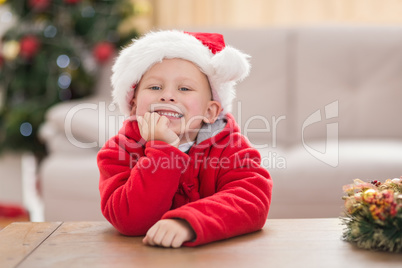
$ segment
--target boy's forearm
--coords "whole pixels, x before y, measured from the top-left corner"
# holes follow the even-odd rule
[[[147,155],[141,156],[132,168],[126,164],[124,165],[116,159],[109,157],[113,152],[106,148],[100,151],[98,158],[98,163],[103,163],[100,168],[101,174],[100,187],[102,211],[105,217],[122,233],[128,235],[144,235],[148,229],[160,219],[164,213],[171,208],[173,197],[177,190],[181,173],[181,168],[173,166],[167,169],[157,168],[157,166],[162,164],[161,160],[169,155],[155,147],[150,147],[146,149]],[[114,169],[111,175],[110,169]]]
[[[188,204],[180,208],[166,212],[162,218],[164,219],[175,218],[182,218],[189,222],[197,235],[197,239],[192,242],[186,242],[184,246],[195,246],[239,235],[259,230],[263,227],[267,218],[270,202],[272,185],[270,179],[257,173],[255,177],[237,180],[223,188],[221,191],[210,196]],[[239,176],[239,173],[232,175]]]
[[[260,166],[260,154],[254,149],[245,144],[240,151],[238,147],[228,146],[222,154],[219,155],[222,162],[224,158],[231,159],[228,165],[222,165],[219,171],[219,175],[214,183],[207,178],[214,178],[215,169],[209,169],[207,174],[202,176],[208,180],[202,183],[217,185],[216,192],[209,196],[188,204],[177,209],[166,212],[162,218],[181,218],[187,220],[197,234],[197,239],[192,242],[186,242],[184,246],[195,246],[251,232],[256,231],[262,228],[266,221],[271,200],[272,188],[272,180],[267,170]]]

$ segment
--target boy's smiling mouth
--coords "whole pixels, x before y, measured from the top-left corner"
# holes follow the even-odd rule
[[[149,108],[151,108],[150,111],[151,113],[154,112],[158,113],[161,116],[165,116],[172,119],[179,119],[183,117],[184,115],[181,110],[177,106],[169,104],[161,104],[163,105],[158,104],[154,104]]]
[[[173,111],[161,110],[157,111],[154,111],[157,113],[162,116],[172,117],[175,118],[179,118],[183,117],[183,114],[178,113]]]

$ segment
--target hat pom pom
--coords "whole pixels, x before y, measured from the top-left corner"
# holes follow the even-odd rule
[[[241,52],[233,47],[226,46],[223,50],[212,57],[211,63],[215,70],[215,77],[219,79],[222,82],[235,82],[243,79],[248,76],[251,68],[249,61],[250,56]]]

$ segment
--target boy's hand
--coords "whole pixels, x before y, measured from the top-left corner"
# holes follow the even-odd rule
[[[179,248],[184,242],[193,240],[196,236],[194,231],[188,222],[184,220],[180,219],[166,219],[159,221],[150,228],[147,233],[143,240],[143,243],[152,246],[156,246]]]
[[[161,116],[155,112],[151,113],[147,112],[142,116],[137,116],[137,119],[141,136],[147,141],[156,140],[163,141],[172,145],[173,146],[178,147],[180,140],[177,134],[172,131],[169,127],[170,121],[167,117]]]

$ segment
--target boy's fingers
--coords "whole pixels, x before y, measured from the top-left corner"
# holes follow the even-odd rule
[[[156,113],[152,113],[151,112],[149,121],[151,130],[152,134],[153,133],[155,129],[156,124],[158,121],[158,117],[156,116],[160,116]]]
[[[139,116],[137,118],[138,127],[141,135],[142,133],[143,129],[142,131],[143,125],[143,117]]]
[[[145,236],[142,241],[144,245],[145,244],[149,244],[148,241],[147,236]]]
[[[137,120],[139,129],[141,135],[144,139],[148,139],[148,125],[144,118],[140,116],[136,118],[138,119]]]
[[[160,117],[157,123],[157,127],[162,128],[167,128],[169,126],[170,122],[170,120],[165,116],[160,116]]]
[[[176,235],[176,233],[171,231],[169,232],[167,232],[163,238],[160,244],[161,246],[166,247],[171,247],[172,245],[172,243]]]
[[[172,241],[171,243],[171,247],[176,248],[182,247],[181,246],[185,240],[184,240],[182,236],[178,235],[176,235]]]
[[[154,112],[150,114],[151,122],[152,120],[155,125],[158,121],[160,117],[160,115],[158,113]]]
[[[165,124],[169,124],[170,122],[169,118],[165,116],[160,116],[159,121],[160,123]]]
[[[162,242],[166,234],[166,231],[159,228],[157,232],[155,234],[152,239],[152,242],[157,245],[162,245]]]
[[[155,234],[158,228],[155,226],[154,226],[150,228],[147,233],[143,240],[143,242],[144,242],[152,246],[153,246],[156,244],[153,242]]]
[[[155,242],[154,244],[152,237],[151,239],[148,235],[142,240],[145,241],[146,244],[151,246],[155,246]]]
[[[143,117],[141,116],[137,116],[137,121],[140,126],[141,127],[143,123]]]
[[[149,119],[151,114],[148,112],[146,112],[143,117],[146,122],[149,122]]]

